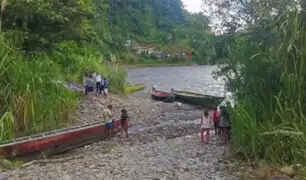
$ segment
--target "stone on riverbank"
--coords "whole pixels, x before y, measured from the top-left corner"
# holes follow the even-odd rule
[[[294,177],[296,173],[295,174],[295,170],[291,167],[284,167],[280,169],[281,172],[290,177]]]
[[[197,180],[210,180],[214,179],[227,180],[237,179],[230,174],[226,168],[220,168],[220,160],[227,151],[227,147],[218,145],[217,137],[213,136],[211,144],[201,144],[198,135],[201,111],[194,107],[182,104],[182,106],[178,108],[175,103],[171,104],[152,101],[148,99],[142,99],[131,97],[122,99],[118,96],[111,97],[108,101],[98,96],[85,99],[77,113],[78,123],[83,123],[95,121],[100,119],[101,111],[101,107],[111,103],[114,107],[114,112],[119,114],[119,110],[124,107],[128,109],[131,117],[130,138],[127,140],[124,135],[119,133],[112,139],[94,143],[83,148],[79,148],[71,151],[66,154],[60,155],[53,157],[76,157],[81,154],[84,158],[72,158],[64,162],[49,163],[41,164],[35,164],[22,168],[8,171],[9,180],[30,180],[47,179],[54,180],[65,179],[82,180],[86,179],[91,180],[109,179],[114,180],[160,179],[171,180],[184,180],[188,179]]]

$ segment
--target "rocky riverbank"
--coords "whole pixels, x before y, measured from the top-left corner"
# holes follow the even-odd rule
[[[208,179],[206,180],[216,179],[231,180],[236,178],[230,174],[222,160],[227,152],[227,146],[220,146],[216,137],[212,134],[212,141],[209,145],[200,143],[198,134],[199,128],[199,117],[202,111],[194,107],[186,105],[178,105],[174,103],[165,103],[152,101],[148,98],[113,96],[106,100],[103,97],[94,95],[83,100],[76,114],[76,123],[79,124],[102,120],[102,109],[109,104],[113,105],[115,114],[118,115],[121,108],[127,108],[131,117],[130,137],[128,140],[120,133],[110,140],[101,141],[87,146],[70,151],[65,154],[54,156],[50,162],[46,161],[38,162],[26,167],[10,170],[2,174],[13,180],[18,179],[31,180],[45,179],[64,180],[120,180],[124,179],[129,180],[165,180]]]

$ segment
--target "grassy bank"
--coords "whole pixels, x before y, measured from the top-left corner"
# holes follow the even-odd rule
[[[103,73],[110,80],[110,90],[114,92],[123,92],[125,83],[126,73],[125,69],[120,67],[107,67],[100,63],[97,56],[93,56],[92,53],[88,52],[81,55],[74,54],[75,62],[65,65],[61,64],[61,58],[58,58],[58,53],[48,57],[46,54],[24,55],[20,52],[7,40],[0,34],[0,83],[1,87],[0,96],[0,109],[1,119],[0,128],[1,132],[0,137],[0,142],[2,143],[15,137],[32,134],[64,127],[74,122],[70,115],[73,113],[80,99],[82,98],[80,94],[67,89],[62,85],[62,81],[67,81],[80,82],[82,78],[82,74],[85,68]],[[63,52],[63,55],[69,56],[71,52]]]
[[[245,36],[235,36],[235,43],[231,44],[231,57],[228,61],[227,66],[222,69],[221,74],[225,72],[235,74],[235,77],[228,76],[228,82],[231,89],[236,93],[237,105],[232,115],[233,131],[232,146],[235,153],[249,161],[259,161],[262,159],[273,164],[283,165],[293,165],[297,164],[306,165],[306,130],[305,126],[306,118],[305,114],[306,110],[305,105],[306,65],[306,40],[305,27],[301,22],[300,14],[288,13],[285,21],[279,23],[283,26],[275,26],[268,34],[278,40],[274,43],[265,44],[261,42],[256,43],[252,42]]]

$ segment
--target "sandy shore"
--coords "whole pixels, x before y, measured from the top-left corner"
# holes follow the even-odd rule
[[[227,152],[228,147],[219,145],[219,141],[215,135],[212,135],[212,141],[209,145],[200,143],[198,133],[200,120],[198,119],[202,111],[191,106],[186,105],[178,106],[174,103],[165,103],[153,101],[148,98],[112,96],[106,101],[102,96],[94,96],[87,98],[81,103],[76,115],[76,123],[79,124],[102,120],[102,109],[109,104],[113,105],[115,114],[119,116],[121,108],[127,108],[131,117],[130,137],[128,140],[120,133],[110,140],[101,141],[81,148],[75,149],[64,154],[55,156],[51,159],[71,158],[63,161],[48,163],[36,163],[26,167],[14,169],[4,172],[0,175],[0,179],[6,177],[13,180],[17,179],[30,180],[48,179],[53,180],[129,180],[184,180],[188,179],[193,180],[213,180],[220,179],[227,180],[236,179],[228,171],[222,160]]]

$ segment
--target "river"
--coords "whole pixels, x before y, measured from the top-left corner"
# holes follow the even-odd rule
[[[151,89],[154,84],[158,90],[167,91],[169,92],[171,88],[178,90],[185,90],[209,95],[218,96],[222,96],[226,95],[227,99],[224,101],[230,101],[233,103],[232,99],[232,95],[230,92],[226,92],[225,85],[225,81],[221,78],[215,79],[212,74],[216,69],[217,71],[217,66],[206,65],[202,66],[191,66],[169,67],[150,67],[144,68],[130,69],[128,73],[128,82],[133,83],[139,83],[144,82],[147,84],[146,88],[142,91],[136,93],[133,95],[140,96],[147,96]]]

